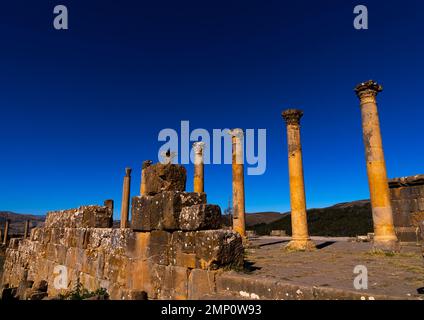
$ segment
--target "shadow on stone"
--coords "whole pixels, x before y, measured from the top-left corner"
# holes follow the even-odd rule
[[[257,267],[253,265],[256,263],[249,261],[244,261],[244,271],[248,273],[252,272],[256,270],[260,270],[261,268],[262,267]]]
[[[319,250],[327,247],[334,244],[335,243],[337,242],[335,241],[327,241],[325,242],[324,242],[320,244],[316,245],[316,248]]]
[[[277,244],[289,242],[289,240],[279,240],[281,241],[277,241],[268,243],[260,244],[259,247],[261,247]]]

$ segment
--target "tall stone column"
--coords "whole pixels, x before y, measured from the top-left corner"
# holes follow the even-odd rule
[[[237,232],[243,237],[247,236],[246,235],[245,230],[245,204],[244,181],[244,134],[242,129],[234,129],[229,132],[232,136],[232,179],[233,201],[233,229]]]
[[[303,111],[292,109],[282,112],[282,116],[286,123],[287,134],[288,152],[289,178],[291,212],[292,234],[292,238],[285,248],[291,251],[307,251],[315,249],[315,245],[310,239],[308,231],[305,194],[304,180],[303,171],[302,152],[300,133],[300,120],[303,115]]]
[[[7,243],[9,228],[10,221],[8,218],[5,222],[4,232],[3,239],[3,244],[6,245]]]
[[[146,181],[145,174],[145,169],[149,167],[152,163],[152,161],[150,160],[145,160],[142,165],[141,178],[140,191],[140,195],[145,195],[145,190],[146,186],[145,181]]]
[[[363,138],[365,149],[367,170],[374,226],[374,248],[385,251],[399,251],[399,243],[394,229],[392,208],[391,203],[385,162],[376,99],[377,94],[382,91],[382,86],[371,80],[356,86],[355,91],[360,101],[362,118]]]
[[[30,221],[28,220],[25,221],[24,235],[24,239],[26,239],[27,238],[29,233],[29,229]]]
[[[131,168],[127,168],[125,169],[126,173],[123,183],[122,203],[121,206],[121,222],[120,227],[123,228],[128,228],[129,226],[129,207],[130,195],[131,173],[132,169]]]
[[[193,144],[194,156],[194,192],[203,193],[204,191],[204,160],[203,156],[204,142],[196,142]]]

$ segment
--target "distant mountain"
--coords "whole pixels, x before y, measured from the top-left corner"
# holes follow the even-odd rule
[[[373,225],[370,200],[360,200],[351,202],[341,203],[325,208],[308,210],[308,224],[310,235],[323,236],[355,236],[360,234],[364,235],[373,230]],[[291,235],[291,221],[289,213],[269,212],[260,212],[256,213],[246,213],[246,228],[250,230],[254,230],[260,235],[267,235],[273,230],[286,230],[287,234]],[[12,212],[0,211],[0,227],[3,231],[4,226],[4,222],[7,218],[11,220],[10,231],[10,235],[19,235],[23,234],[25,221],[30,219],[32,227],[44,224],[45,216],[41,216],[25,214],[19,214]],[[231,217],[227,215],[222,215],[222,224],[228,226],[230,222]],[[119,227],[119,220],[114,220],[114,227]]]
[[[25,214],[21,214],[8,211],[0,211],[0,228],[3,234],[5,222],[8,218],[10,220],[9,235],[21,235],[24,233],[25,223],[26,220],[30,220],[30,227],[41,226],[44,222],[45,216]]]
[[[363,235],[373,231],[373,225],[370,200],[355,201],[337,204],[330,207],[318,209],[313,209],[307,210],[308,226],[310,235],[317,236],[350,236]],[[291,220],[290,216],[287,212],[279,219],[270,223],[262,223],[252,226],[248,226],[247,229],[254,230],[260,235],[267,235],[273,230],[286,230],[287,234],[291,235]]]
[[[255,213],[246,213],[246,226],[249,227],[259,224],[268,224],[278,220],[282,218],[284,214],[277,212],[259,212]],[[222,223],[227,226],[230,225],[230,216],[226,215],[222,215]]]

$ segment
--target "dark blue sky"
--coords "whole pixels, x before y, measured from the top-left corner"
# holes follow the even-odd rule
[[[263,210],[284,211],[289,209],[286,138],[280,111],[287,108],[302,108],[305,113],[302,123],[304,163],[308,207],[318,207],[344,201],[368,198],[368,192],[359,106],[352,88],[359,82],[372,78],[383,84],[385,90],[378,98],[388,174],[392,177],[423,173],[424,153],[423,142],[424,4],[421,0],[385,1],[281,1],[204,1],[34,1],[26,0],[0,3],[0,106],[1,110],[0,143],[0,210],[42,214],[48,210],[70,208],[85,204],[102,203],[104,199],[114,198],[119,212],[124,167],[133,167],[132,195],[138,193],[140,166],[144,159],[157,159],[159,130],[166,128],[179,129],[181,120],[189,120],[191,127],[207,129],[233,127],[267,129],[267,172],[261,176],[246,176],[246,208],[248,212]],[[231,194],[231,165],[210,165],[205,168],[205,187],[209,201],[225,207]],[[360,31],[353,29],[353,7],[358,4],[368,5],[370,30]],[[53,7],[64,3],[69,9],[69,31],[53,30]],[[188,190],[192,190],[192,166],[188,165]]]

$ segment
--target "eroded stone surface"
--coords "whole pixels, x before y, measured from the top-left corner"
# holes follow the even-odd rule
[[[174,191],[165,191],[152,196],[142,196],[134,197],[132,201],[132,229],[140,231],[163,230],[179,230],[179,224],[181,211],[184,207],[207,203],[206,202],[206,195],[203,193],[194,193]]]
[[[181,230],[192,231],[198,230],[217,229],[220,227],[221,221],[221,211],[219,206],[215,205],[210,205],[202,204],[200,205],[194,205],[187,207],[182,208],[181,213],[179,219],[179,225]]]
[[[166,191],[185,191],[186,183],[186,170],[183,166],[179,165],[170,164],[166,164],[156,163],[158,164],[151,165],[144,169],[145,185],[145,191],[144,189],[146,195],[154,195],[161,192]]]
[[[80,228],[84,227],[103,228],[111,228],[113,220],[112,219],[113,214],[112,210],[108,207],[104,206],[81,206],[81,207],[74,209],[55,211],[48,212],[45,223],[45,228]]]

